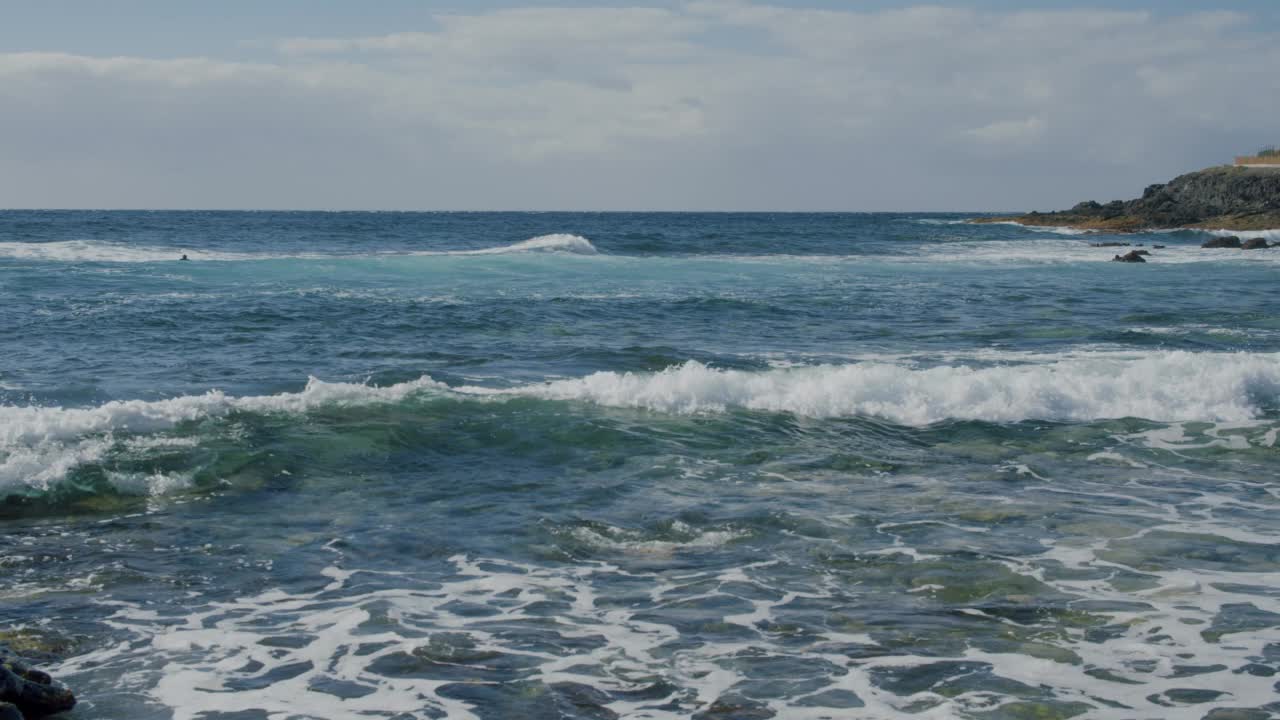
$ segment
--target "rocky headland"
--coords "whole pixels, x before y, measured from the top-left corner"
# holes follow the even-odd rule
[[[1147,187],[1141,198],[1127,201],[1116,200],[1104,204],[1093,201],[1081,202],[1069,210],[1063,211],[976,219],[976,223],[1016,222],[1024,225],[1062,227],[1113,233],[1135,232],[1153,230],[1192,229],[1248,231],[1280,229],[1280,168],[1223,166],[1206,169],[1182,175],[1168,182]]]

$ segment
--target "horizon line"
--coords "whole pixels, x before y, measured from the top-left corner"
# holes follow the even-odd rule
[[[852,210],[817,209],[810,210],[792,209],[788,210],[776,209],[751,210],[731,209],[450,209],[327,208],[141,208],[118,207],[108,208],[79,207],[9,207],[0,209],[0,213],[21,212],[81,212],[190,213],[205,212],[228,213],[372,213],[427,214],[541,214],[564,213],[589,214],[846,214],[957,214],[990,215],[1028,212],[1020,209],[986,210]]]

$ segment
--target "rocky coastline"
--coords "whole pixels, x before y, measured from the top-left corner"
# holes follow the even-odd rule
[[[1221,166],[1184,174],[1168,182],[1147,187],[1141,198],[1126,201],[1116,200],[1104,204],[1093,201],[1081,202],[1069,210],[974,219],[975,223],[1014,222],[1028,226],[1061,227],[1110,233],[1120,233],[1182,229],[1225,230],[1238,232],[1280,229],[1280,168]]]
[[[46,673],[34,667],[36,660],[20,655],[5,644],[0,643],[0,720],[30,720],[54,715],[71,709],[77,703],[73,693],[54,680]]]

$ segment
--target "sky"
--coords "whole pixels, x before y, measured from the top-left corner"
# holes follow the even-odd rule
[[[1056,209],[1087,199],[1134,198],[1146,186],[1280,141],[1280,2],[1273,0],[1054,1],[942,0],[921,4],[865,0],[694,0],[643,4],[576,0],[467,2],[312,0],[0,0],[0,208],[540,210],[727,210],[982,211]]]

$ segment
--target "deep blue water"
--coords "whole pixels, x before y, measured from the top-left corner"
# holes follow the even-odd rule
[[[1234,709],[1280,713],[1280,536],[1274,523],[1280,500],[1280,250],[1200,250],[1205,232],[1105,236],[965,223],[962,215],[846,214],[100,212],[1,211],[0,228],[0,640],[60,655],[55,671],[83,698],[74,718],[740,718],[1200,718]],[[1109,262],[1114,241],[1164,245],[1141,266]]]

